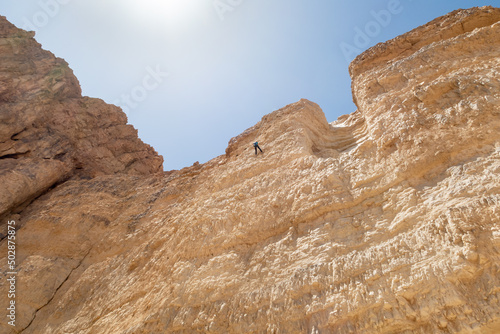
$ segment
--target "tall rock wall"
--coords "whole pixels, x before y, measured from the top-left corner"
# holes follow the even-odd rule
[[[6,333],[445,333],[498,333],[500,329],[500,73],[500,9],[487,7],[453,12],[409,33],[369,50],[351,63],[354,98],[359,110],[330,124],[317,104],[302,100],[265,116],[261,121],[230,141],[225,154],[204,164],[152,176],[123,173],[91,174],[85,179],[73,177],[39,197],[15,216],[22,226],[17,232],[18,246],[17,327],[0,324]],[[265,153],[255,156],[252,143],[258,140]],[[6,279],[0,279],[0,294],[6,295]],[[0,244],[0,258],[6,254],[6,240]],[[5,257],[0,259],[5,274]]]
[[[4,17],[0,17],[0,182],[3,186],[0,195],[0,216],[5,215],[47,191],[52,186],[76,175],[90,177],[98,175],[119,173],[136,174],[147,174],[162,172],[162,158],[150,147],[139,140],[135,129],[127,123],[126,115],[117,107],[105,104],[102,100],[82,97],[78,81],[66,62],[43,50],[33,37],[33,33],[18,29],[8,22]]]

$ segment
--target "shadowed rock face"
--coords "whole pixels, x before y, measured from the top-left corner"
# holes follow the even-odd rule
[[[261,121],[230,141],[224,156],[180,170],[148,176],[154,156],[136,160],[145,169],[131,169],[119,164],[120,155],[91,159],[98,150],[85,143],[85,136],[68,140],[67,156],[76,157],[85,179],[74,176],[44,194],[10,218],[19,221],[18,244],[17,328],[0,323],[5,333],[209,333],[496,333],[500,332],[500,194],[500,73],[500,10],[488,7],[453,12],[409,33],[368,50],[350,65],[357,111],[329,124],[318,105],[304,99],[263,117]],[[3,177],[23,163],[22,175],[31,175],[29,159],[62,166],[75,175],[75,165],[63,159],[38,157],[39,152],[49,152],[62,127],[57,123],[76,124],[81,116],[94,120],[93,132],[120,126],[107,117],[100,119],[90,111],[99,108],[121,116],[116,109],[99,101],[76,97],[59,97],[73,92],[70,75],[67,83],[54,92],[48,104],[70,104],[68,117],[41,119],[39,129],[53,123],[56,131],[40,133],[38,140],[28,141],[34,156],[24,156],[21,149],[10,151]],[[103,131],[100,143],[107,148],[117,135]],[[252,143],[258,140],[265,153],[255,156]],[[14,141],[25,132],[7,133],[6,140]],[[0,279],[0,293],[6,295],[6,279]],[[3,22],[12,32],[26,35]],[[38,94],[35,87],[22,94]],[[4,239],[0,256],[7,254]]]
[[[33,34],[16,28],[0,16],[0,184],[4,185],[0,197],[0,216],[30,201],[46,191],[54,185],[74,176],[93,176],[120,173],[148,175],[162,171],[162,158],[150,147],[139,140],[135,129],[127,123],[126,115],[117,107],[106,104],[101,100],[82,97],[78,81],[66,62],[41,49],[40,45],[33,39]]]

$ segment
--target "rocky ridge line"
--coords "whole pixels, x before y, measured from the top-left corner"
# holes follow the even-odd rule
[[[78,81],[65,61],[42,49],[34,38],[34,33],[18,29],[7,21],[5,17],[0,18],[0,182],[4,186],[0,196],[0,217],[20,211],[28,203],[55,185],[73,177],[94,177],[98,175],[121,173],[141,175],[148,175],[162,172],[162,157],[137,137],[137,131],[127,123],[126,115],[117,107],[106,104],[101,100],[81,96],[81,91]]]
[[[304,99],[265,116],[260,122],[229,142],[226,154],[203,164],[154,176],[135,176],[122,173],[70,179],[30,204],[18,215],[23,224],[17,235],[23,241],[19,254],[19,326],[27,333],[315,333],[496,333],[500,331],[500,188],[499,49],[492,41],[500,40],[500,9],[487,7],[456,11],[412,32],[415,39],[436,39],[388,61],[382,47],[367,51],[363,71],[353,72],[353,91],[358,110],[329,124],[318,105]],[[475,30],[450,34],[450,17],[464,18]],[[265,153],[255,157],[251,143],[258,139]],[[0,294],[5,293],[5,280],[0,278]]]

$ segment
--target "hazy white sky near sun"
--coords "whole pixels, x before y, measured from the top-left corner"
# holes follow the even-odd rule
[[[318,103],[330,122],[357,109],[352,102],[348,64],[359,53],[376,44],[397,36],[455,9],[487,5],[498,6],[498,1],[434,0],[200,0],[0,0],[0,13],[20,28],[36,31],[36,38],[43,48],[66,60],[80,81],[84,95],[99,98],[122,107],[143,141],[153,146],[165,159],[164,170],[179,169],[198,161],[203,163],[223,153],[229,140],[260,120],[262,116],[302,98]],[[264,151],[267,143],[261,143]]]

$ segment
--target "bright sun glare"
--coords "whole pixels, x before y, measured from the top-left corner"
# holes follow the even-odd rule
[[[190,0],[133,0],[132,3],[133,15],[142,20],[146,20],[149,24],[173,26],[173,27],[188,23],[194,19],[195,13],[199,6],[200,1]]]

